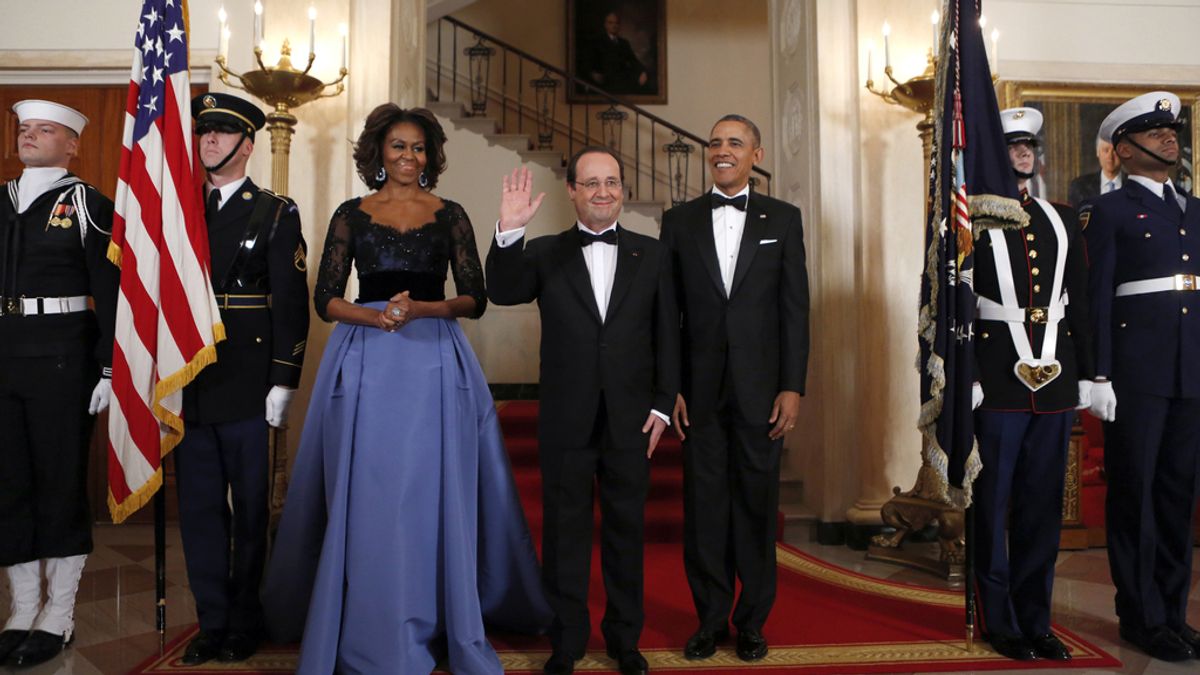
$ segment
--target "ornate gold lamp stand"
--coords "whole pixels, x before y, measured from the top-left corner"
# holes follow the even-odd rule
[[[288,191],[290,144],[298,120],[290,110],[313,100],[337,96],[344,91],[348,69],[343,65],[336,80],[326,83],[309,74],[316,54],[310,53],[303,72],[292,65],[290,43],[285,39],[281,51],[281,57],[275,66],[267,67],[263,61],[261,47],[255,47],[254,52],[258,68],[240,75],[228,69],[225,56],[218,56],[216,62],[220,69],[219,79],[225,84],[249,93],[273,108],[267,115],[267,127],[271,135],[272,169],[272,191],[285,196]]]

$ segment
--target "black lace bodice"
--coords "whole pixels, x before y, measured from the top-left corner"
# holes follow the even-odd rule
[[[342,204],[334,213],[327,234],[314,294],[315,309],[328,322],[327,305],[331,299],[343,297],[353,262],[358,272],[360,292],[356,302],[386,300],[398,292],[409,290],[411,299],[426,301],[443,300],[447,268],[452,269],[457,293],[475,298],[474,319],[482,315],[486,306],[484,279],[472,226],[464,209],[455,202],[444,200],[433,221],[419,227],[403,231],[371,221],[370,216],[360,208],[362,198],[355,198]]]

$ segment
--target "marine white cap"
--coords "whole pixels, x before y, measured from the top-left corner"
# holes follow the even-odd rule
[[[45,120],[58,123],[71,129],[77,134],[81,134],[89,120],[86,116],[70,107],[57,103],[44,100],[29,99],[16,102],[11,109],[17,114],[19,122],[23,123],[29,120]]]
[[[1038,143],[1037,136],[1043,126],[1043,114],[1035,108],[1027,107],[1020,107],[1001,110],[1000,115],[1006,142],[1010,144],[1022,142]]]

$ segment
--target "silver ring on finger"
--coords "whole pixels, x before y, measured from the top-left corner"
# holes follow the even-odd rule
[[[396,318],[400,318],[402,313],[399,307],[393,307],[390,311],[391,316]]]

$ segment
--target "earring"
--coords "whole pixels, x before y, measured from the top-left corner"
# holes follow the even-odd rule
[[[420,188],[426,188],[429,184],[429,180],[424,172],[419,175],[418,181]]]
[[[381,184],[385,182],[387,178],[387,173],[385,167],[381,166],[375,176],[376,182]]]

